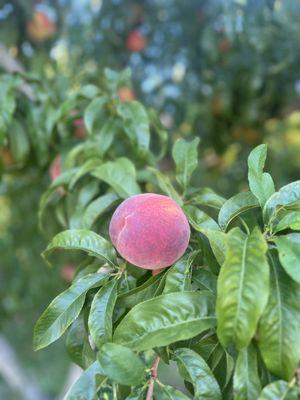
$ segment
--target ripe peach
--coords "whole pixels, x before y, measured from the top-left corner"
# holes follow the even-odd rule
[[[63,279],[67,282],[72,282],[73,279],[75,275],[76,269],[74,265],[72,264],[68,264],[64,265],[61,271],[61,275]]]
[[[46,13],[42,11],[35,11],[32,20],[27,23],[27,32],[30,38],[35,41],[40,42],[44,41],[53,37],[56,31],[56,25],[54,21],[50,19]]]
[[[132,101],[136,99],[135,95],[132,89],[128,87],[124,86],[123,86],[119,88],[118,92],[118,96],[121,102],[123,102]]]
[[[129,51],[134,52],[142,52],[146,45],[146,41],[143,35],[137,30],[134,30],[129,33],[129,34],[126,41],[126,45]]]
[[[189,225],[187,219],[179,205],[173,200],[167,196],[149,193],[130,197],[121,203],[114,213],[110,222],[109,231],[110,237],[117,250],[124,259],[139,267],[152,270],[160,269],[171,265],[183,255],[189,243],[190,231]]]
[[[61,173],[61,156],[59,155],[57,155],[53,161],[50,166],[50,176],[52,181],[54,181]]]

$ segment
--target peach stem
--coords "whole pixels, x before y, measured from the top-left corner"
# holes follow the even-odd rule
[[[160,360],[160,358],[158,355],[157,358],[155,360],[151,369],[151,375],[150,379],[147,393],[146,400],[151,400],[153,399],[153,395],[155,379],[157,378],[157,372]]]

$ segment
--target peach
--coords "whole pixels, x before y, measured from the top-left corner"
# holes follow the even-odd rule
[[[50,169],[50,176],[52,181],[54,181],[61,173],[61,156],[59,155],[57,155],[51,164]]]
[[[129,33],[129,34],[126,41],[126,45],[129,51],[134,52],[139,52],[143,51],[146,45],[146,41],[143,35],[137,30],[134,30]]]
[[[135,95],[132,89],[128,87],[124,86],[122,86],[118,91],[118,96],[121,102],[123,102],[132,101],[136,99]]]
[[[74,131],[74,137],[77,139],[83,139],[86,135],[86,131],[84,122],[83,118],[78,118],[73,121]]]
[[[189,224],[185,215],[179,205],[173,200],[167,196],[150,193],[133,196],[122,202],[115,211],[112,217],[109,228],[109,234],[112,242],[121,256],[134,265],[143,268],[153,270],[164,268],[171,265],[179,259],[184,253],[189,243],[190,231]]]
[[[53,37],[56,31],[56,26],[55,22],[51,19],[49,17],[45,12],[41,11],[35,11],[32,20],[28,22],[27,27],[27,32],[30,38],[35,41],[40,42],[44,41]]]

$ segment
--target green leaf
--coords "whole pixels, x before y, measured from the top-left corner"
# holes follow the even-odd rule
[[[191,176],[198,164],[198,153],[197,148],[201,139],[195,138],[189,142],[183,139],[179,139],[174,143],[172,151],[172,155],[175,162],[176,168],[176,179],[181,186],[185,189],[187,188],[191,178]]]
[[[101,273],[96,273],[85,276],[77,281],[68,289],[55,298],[50,304],[40,317],[35,326],[34,331],[34,349],[38,350],[47,346],[58,339],[78,316],[84,304],[86,293],[92,288],[102,285],[107,279],[109,275]]]
[[[121,307],[132,308],[137,304],[141,302],[154,297],[161,293],[157,293],[160,285],[161,277],[159,276],[153,276],[150,278],[141,285],[123,294],[118,297],[117,305]]]
[[[96,199],[89,204],[86,208],[83,215],[82,220],[82,224],[84,228],[89,229],[92,227],[95,222],[102,214],[106,212],[115,204],[118,199],[119,201],[119,197],[117,194],[113,193],[108,193],[106,194],[101,196]]]
[[[211,207],[213,208],[220,209],[223,205],[225,203],[226,199],[219,195],[209,188],[202,188],[194,195],[193,196],[191,200],[192,200],[193,204]]]
[[[261,393],[257,399],[258,400],[298,400],[299,398],[295,390],[289,386],[288,382],[282,381],[283,380],[279,380],[274,382],[273,382],[266,386]]]
[[[228,234],[226,258],[219,275],[217,292],[218,292],[217,300],[218,336],[224,347],[234,343],[238,350],[248,345],[255,333],[258,321],[267,303],[269,290],[269,269],[266,255],[267,245],[263,236],[257,227],[249,235],[245,235],[239,228],[234,228]]]
[[[218,384],[212,372],[207,364],[203,358],[192,350],[185,348],[181,348],[174,351],[174,357],[184,368],[188,374],[190,378],[190,380],[194,387],[194,399],[213,400],[217,400],[222,398],[220,389]]]
[[[283,230],[288,229],[296,230],[300,230],[300,212],[298,211],[292,211],[282,217],[273,229],[273,232],[276,233]]]
[[[127,396],[125,400],[144,400],[147,392],[147,388],[143,387],[142,388],[138,387],[138,388],[136,387],[132,389],[131,393]]]
[[[295,281],[300,284],[300,233],[294,233],[283,236],[279,236],[272,238],[276,245],[279,255],[279,259],[283,268],[284,268],[287,274]]]
[[[216,230],[220,230],[220,228],[216,221],[204,212],[196,207],[191,205],[187,205],[183,207],[184,211],[188,217],[190,223],[194,229],[201,232],[205,229]]]
[[[248,175],[249,184],[251,192],[255,195],[259,202],[261,207],[263,208],[266,202],[275,191],[274,183],[272,177],[267,173],[263,171],[267,154],[267,145],[261,144],[252,150],[248,158],[248,166],[249,170]]]
[[[226,234],[223,232],[215,230],[207,229],[202,228],[201,231],[208,239],[210,246],[215,257],[220,266],[221,265],[223,264],[225,260],[226,248]]]
[[[199,269],[194,269],[192,275],[192,282],[197,284],[197,286],[199,286],[201,290],[209,290],[212,294],[216,294],[217,284],[217,276],[210,271],[203,268],[197,268]]]
[[[99,131],[95,137],[95,139],[99,145],[99,149],[101,156],[104,156],[111,146],[114,140],[115,136],[119,129],[119,121],[114,118],[109,118],[108,120],[104,122]]]
[[[204,291],[200,292],[186,292],[165,294],[136,305],[124,318],[117,327],[114,336],[114,342],[126,345],[137,351],[139,351],[164,346],[177,341],[191,338],[215,325],[214,306],[214,298],[209,292]]]
[[[98,354],[98,360],[106,376],[116,382],[123,385],[134,386],[141,384],[145,378],[145,374],[146,368],[138,356],[130,349],[121,345],[113,343],[106,343],[101,348]]]
[[[69,189],[72,190],[80,178],[89,173],[90,173],[102,164],[102,160],[98,158],[91,158],[78,168],[77,169],[76,173],[72,176],[72,178],[69,183]]]
[[[66,341],[66,348],[69,356],[73,362],[74,362],[82,368],[84,368],[85,364],[83,360],[83,356],[85,343],[88,337],[85,328],[84,321],[83,317],[79,316],[73,323],[70,328],[67,334]]]
[[[190,400],[190,397],[188,397],[184,394],[178,390],[173,387],[156,382],[154,388],[154,390],[155,398],[159,400]]]
[[[117,111],[118,115],[122,118],[123,122],[123,128],[125,132],[133,144],[136,145],[140,153],[143,155],[147,153],[149,149],[150,141],[150,132],[148,115],[145,109],[142,104],[136,101],[132,101],[126,102],[119,103],[117,107]]]
[[[104,260],[108,262],[113,266],[117,265],[116,256],[115,250],[110,243],[105,239],[99,235],[92,231],[83,229],[74,229],[72,230],[68,230],[58,233],[52,240],[46,249],[43,253],[43,255],[45,258],[54,250],[60,249],[75,250],[82,250],[88,253],[88,254]]]
[[[261,318],[258,331],[258,342],[265,364],[271,373],[283,379],[289,380],[293,375],[300,358],[300,286],[287,275],[280,265],[276,251],[272,250],[269,255],[271,269],[270,292],[268,303]]]
[[[90,367],[85,370],[77,381],[73,385],[70,390],[67,394],[65,398],[67,400],[94,400],[97,393],[98,387],[96,380],[97,376],[101,376],[105,374],[96,360]]]
[[[140,193],[140,189],[136,181],[136,173],[135,168],[131,161],[126,158],[119,158],[114,161],[110,161],[103,164],[92,172],[92,175],[101,180],[102,180],[112,187],[117,194],[122,198],[126,198]]]
[[[97,347],[100,348],[103,344],[112,340],[112,321],[114,308],[117,296],[117,288],[118,280],[111,280],[100,289],[94,297],[92,302],[88,320],[88,325],[91,336]]]
[[[195,253],[188,254],[183,257],[174,264],[168,271],[166,275],[166,280],[164,289],[163,294],[174,292],[178,292],[190,290],[191,281],[190,270],[193,262],[198,252],[193,252]]]
[[[89,134],[92,134],[93,132],[94,127],[96,119],[100,117],[101,119],[101,114],[103,113],[103,109],[105,105],[107,102],[107,98],[103,96],[102,97],[98,97],[94,98],[86,109],[84,115],[84,122],[86,127]]]
[[[183,203],[182,199],[175,189],[174,188],[168,176],[162,173],[156,169],[148,166],[148,170],[156,177],[158,186],[164,193],[170,197],[180,205],[184,204]]]
[[[234,400],[256,400],[258,397],[261,390],[261,385],[260,380],[258,375],[257,354],[255,347],[251,344],[246,348],[241,349],[238,355],[235,368],[233,381],[234,393]]]
[[[274,193],[268,200],[265,205],[263,210],[264,220],[269,223],[275,217],[279,210],[285,209],[285,207],[291,203],[295,202],[300,200],[300,180],[299,180],[282,187],[279,191]]]
[[[219,213],[218,222],[221,228],[225,230],[233,219],[242,213],[250,209],[255,208],[260,206],[255,196],[250,192],[242,192],[227,200],[223,205]]]
[[[24,161],[29,154],[30,150],[30,145],[28,137],[25,129],[21,123],[15,118],[9,128],[9,143],[12,154],[15,161]]]

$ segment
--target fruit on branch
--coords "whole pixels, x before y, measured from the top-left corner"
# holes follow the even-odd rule
[[[123,86],[118,89],[118,96],[121,102],[123,102],[132,101],[136,99],[134,92],[132,89],[126,86]]]
[[[126,43],[127,49],[132,52],[139,52],[143,51],[146,45],[146,41],[142,33],[137,30],[134,30],[130,32],[127,38]]]
[[[150,193],[132,196],[121,203],[114,213],[111,220],[109,230],[110,237],[117,250],[124,259],[137,266],[142,268],[154,270],[166,267],[171,265],[175,262],[184,254],[189,242],[190,232],[190,228],[186,217],[179,205],[173,200],[167,196]]]
[[[42,42],[53,37],[56,31],[56,26],[55,22],[51,19],[49,17],[45,12],[41,11],[35,11],[32,20],[27,23],[27,32],[29,37],[34,41],[38,42]]]
[[[52,181],[54,181],[61,173],[61,156],[59,155],[57,155],[51,164],[50,169],[50,176]]]

